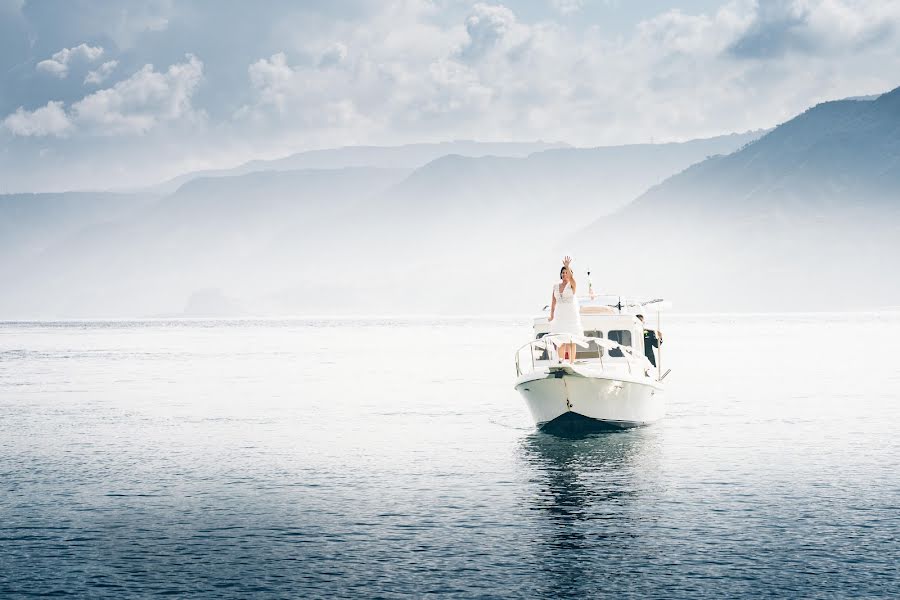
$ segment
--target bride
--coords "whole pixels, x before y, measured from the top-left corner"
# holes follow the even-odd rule
[[[579,305],[576,293],[577,287],[570,265],[572,258],[566,255],[563,260],[563,266],[560,271],[560,282],[554,286],[549,319],[551,326],[551,334],[568,334],[580,336],[584,335],[580,314]],[[559,355],[562,360],[574,361],[576,356],[576,346],[574,342],[560,344]]]

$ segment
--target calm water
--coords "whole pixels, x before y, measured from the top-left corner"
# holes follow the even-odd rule
[[[0,324],[0,595],[131,596],[165,594],[201,597],[419,596],[433,591],[459,597],[592,597],[605,593],[647,596],[891,596],[900,584],[900,368],[900,313],[882,315],[671,316],[665,323],[669,410],[666,421],[644,429],[571,440],[535,433],[524,405],[513,389],[513,350],[530,336],[526,320],[180,322]]]

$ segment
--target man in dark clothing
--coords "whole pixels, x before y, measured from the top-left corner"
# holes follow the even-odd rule
[[[658,348],[662,341],[662,336],[661,332],[644,328],[643,332],[645,355],[654,367],[657,365],[656,358],[653,348]],[[639,314],[635,316],[644,324],[644,316]]]

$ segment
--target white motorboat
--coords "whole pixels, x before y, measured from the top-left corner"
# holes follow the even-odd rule
[[[585,335],[551,334],[546,314],[534,319],[534,339],[521,347],[516,353],[517,377],[515,387],[523,397],[537,426],[544,430],[621,429],[650,424],[662,418],[666,411],[663,380],[668,373],[661,369],[661,351],[654,366],[645,354],[644,325],[635,315],[655,314],[658,329],[659,312],[670,305],[666,301],[630,302],[615,296],[580,299],[580,313]],[[576,358],[571,361],[559,356],[560,345],[572,343],[577,345]]]

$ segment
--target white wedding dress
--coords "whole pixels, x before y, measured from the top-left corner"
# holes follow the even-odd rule
[[[554,284],[553,296],[556,300],[556,306],[554,314],[554,319],[550,322],[551,328],[551,334],[570,334],[579,336],[583,336],[584,332],[580,317],[580,311],[578,299],[570,285],[566,284],[562,293],[560,293],[559,284]]]

